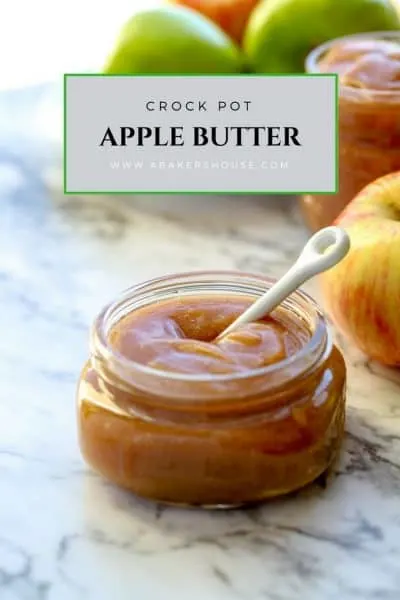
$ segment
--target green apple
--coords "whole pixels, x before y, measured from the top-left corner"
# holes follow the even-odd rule
[[[396,30],[400,28],[399,14],[391,0],[261,0],[250,17],[244,36],[243,47],[252,71],[263,73],[289,73],[303,72],[305,59],[308,53],[317,46],[327,41],[341,36],[372,31]]]
[[[240,50],[220,28],[207,18],[191,9],[179,6],[161,6],[138,12],[124,25],[114,50],[109,57],[104,68],[105,74],[160,74],[164,73],[181,74],[195,74],[234,73],[242,70],[243,60]]]

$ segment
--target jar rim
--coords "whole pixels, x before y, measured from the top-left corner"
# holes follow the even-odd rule
[[[319,61],[324,54],[339,43],[347,41],[368,40],[381,39],[389,41],[392,39],[400,43],[400,30],[386,30],[380,31],[362,32],[338,37],[327,41],[314,48],[307,56],[305,60],[305,69],[306,73],[320,74]],[[352,94],[358,96],[369,96],[386,97],[393,96],[400,99],[400,90],[390,90],[366,89],[364,88],[360,89],[340,83],[340,87],[344,90],[351,91]]]
[[[143,375],[151,376],[160,380],[172,380],[184,383],[200,383],[211,382],[216,383],[231,382],[269,375],[293,366],[309,355],[314,355],[322,345],[329,350],[332,343],[331,335],[326,325],[326,321],[318,304],[305,291],[297,290],[284,303],[294,299],[304,303],[315,312],[315,327],[309,340],[294,354],[276,363],[242,372],[225,374],[190,374],[161,371],[128,358],[111,346],[108,340],[106,324],[112,313],[120,304],[150,287],[155,286],[161,286],[171,281],[184,283],[188,278],[200,280],[206,278],[203,282],[211,284],[210,278],[216,283],[225,280],[233,285],[239,281],[246,281],[254,286],[258,283],[264,287],[259,292],[265,291],[265,286],[272,285],[277,279],[240,271],[214,270],[201,270],[169,274],[148,280],[125,289],[117,298],[106,305],[101,311],[92,326],[91,341],[95,353],[99,353],[102,359],[109,360],[117,359],[119,365],[126,369],[135,370]]]

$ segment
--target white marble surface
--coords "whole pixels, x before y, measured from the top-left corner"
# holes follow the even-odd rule
[[[74,394],[79,369],[87,353],[88,326],[100,307],[127,285],[155,276],[184,269],[235,268],[279,276],[293,260],[306,237],[293,203],[285,198],[134,197],[105,198],[90,196],[83,198],[48,194],[41,181],[35,155],[20,156],[12,144],[0,144],[0,600],[291,600],[398,600],[400,596],[400,381],[397,371],[386,371],[369,362],[341,340],[349,370],[347,434],[341,461],[329,486],[314,485],[298,495],[251,510],[215,513],[167,509],[140,501],[99,479],[81,461],[76,436]]]

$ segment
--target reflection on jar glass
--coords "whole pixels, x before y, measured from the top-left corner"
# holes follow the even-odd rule
[[[343,358],[333,343],[323,315],[312,299],[300,292],[293,293],[266,322],[259,322],[219,346],[211,342],[241,311],[273,284],[271,279],[233,272],[197,272],[156,279],[131,288],[102,311],[92,328],[90,357],[83,369],[78,387],[78,420],[81,450],[87,462],[104,477],[142,497],[165,503],[209,507],[228,507],[245,505],[290,492],[310,483],[327,469],[338,453],[344,429],[345,369]],[[260,367],[257,346],[261,342],[273,347],[272,353]]]
[[[299,200],[307,223],[313,231],[331,224],[344,208],[362,188],[379,177],[400,169],[400,32],[379,32],[354,35],[331,41],[315,49],[308,57],[306,63],[306,71],[310,73],[339,73],[339,193],[334,195],[306,195]]]

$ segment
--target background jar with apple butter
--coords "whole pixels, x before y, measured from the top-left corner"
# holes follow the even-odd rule
[[[311,298],[299,291],[293,294],[264,322],[249,324],[250,328],[227,336],[225,343],[230,344],[232,361],[211,341],[273,283],[269,278],[231,272],[196,272],[157,279],[131,288],[102,311],[92,327],[90,356],[82,371],[78,387],[78,422],[81,450],[87,462],[104,477],[144,498],[177,505],[223,508],[247,505],[296,490],[311,482],[327,470],[337,456],[344,429],[345,399],[345,365],[341,354],[334,345],[323,314]],[[263,334],[270,347],[268,364],[259,365],[257,346]],[[166,347],[173,352],[160,353]]]
[[[379,177],[400,169],[400,32],[379,32],[353,35],[331,41],[315,49],[307,58],[306,69],[308,73],[339,73],[339,192],[334,195],[310,195],[302,197],[300,201],[305,219],[310,228],[315,230],[331,224],[344,208],[362,188]]]

